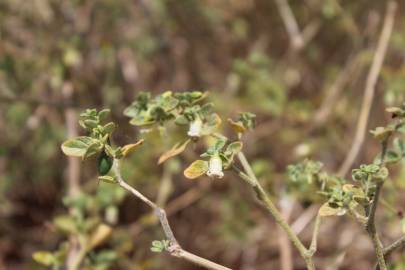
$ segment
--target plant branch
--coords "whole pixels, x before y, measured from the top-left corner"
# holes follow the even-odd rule
[[[387,269],[384,256],[383,247],[376,230],[375,221],[375,214],[377,209],[379,198],[384,182],[382,181],[377,183],[374,197],[370,207],[368,210],[368,214],[367,218],[366,229],[373,243],[374,248],[377,256],[379,268],[383,270]],[[380,164],[380,167],[384,166],[385,162],[385,159],[387,152],[389,136],[381,143],[382,149]]]
[[[391,253],[398,249],[399,249],[405,246],[405,235],[404,235],[397,240],[392,243],[383,249],[384,258],[387,259],[388,256],[392,254]],[[376,270],[380,270],[380,268],[378,264],[373,268]]]
[[[391,0],[388,4],[383,26],[370,70],[367,78],[361,110],[354,139],[351,148],[339,170],[338,175],[345,176],[348,172],[355,161],[360,151],[363,144],[366,132],[370,111],[374,97],[377,80],[385,57],[390,37],[393,29],[395,13],[397,8],[397,3]]]
[[[390,255],[391,253],[397,249],[401,248],[405,246],[405,235],[403,236],[391,244],[384,248],[383,252],[385,257]]]
[[[117,179],[118,184],[123,188],[131,193],[146,204],[153,209],[156,215],[159,219],[161,226],[167,239],[170,243],[168,251],[172,256],[184,259],[197,265],[204,267],[208,269],[217,270],[231,270],[231,269],[208,260],[191,253],[182,249],[182,248],[177,241],[171,228],[166,214],[165,210],[161,208],[145,196],[140,192],[131,186],[123,179],[119,166],[119,161],[115,159],[114,162],[113,169]]]
[[[321,220],[321,216],[318,214],[315,221],[312,238],[311,243],[309,250],[309,253],[312,255],[316,252],[317,248],[317,239],[318,237]]]
[[[289,225],[285,220],[280,212],[265,191],[256,177],[251,167],[244,154],[241,151],[237,156],[246,174],[240,171],[236,170],[241,178],[251,185],[257,195],[259,200],[263,203],[266,208],[274,218],[278,225],[282,228],[299,252],[306,262],[307,268],[311,270],[315,269],[312,259],[312,255],[302,243],[301,241],[293,231]]]

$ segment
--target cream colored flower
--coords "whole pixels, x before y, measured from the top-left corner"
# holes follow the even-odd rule
[[[207,174],[208,176],[217,178],[221,178],[224,176],[222,164],[222,161],[220,157],[216,155],[216,156],[211,157],[211,158],[209,161],[209,166]]]

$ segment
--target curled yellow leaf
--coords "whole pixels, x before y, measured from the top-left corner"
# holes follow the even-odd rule
[[[238,122],[233,121],[230,117],[228,120],[228,122],[231,126],[233,130],[237,133],[243,133],[247,130],[246,129],[241,122],[238,121]]]
[[[129,144],[122,147],[122,153],[124,157],[131,153],[139,146],[143,144],[144,140],[142,139],[137,142],[133,144]]]
[[[172,148],[161,155],[158,161],[158,164],[160,164],[164,162],[170,158],[175,156],[183,152],[190,141],[190,138],[183,143],[181,144],[180,142],[175,144]]]
[[[346,209],[342,208],[334,208],[330,207],[328,203],[324,203],[319,210],[319,215],[322,216],[340,216],[345,214],[346,213]]]

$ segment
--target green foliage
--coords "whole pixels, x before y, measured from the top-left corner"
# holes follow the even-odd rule
[[[318,192],[322,187],[319,173],[311,176],[313,182],[284,180],[283,167],[299,158],[311,156],[322,161],[327,169],[338,168],[350,144],[363,94],[365,76],[370,63],[383,16],[385,1],[288,1],[298,26],[308,41],[302,50],[294,52],[289,44],[289,37],[275,3],[266,1],[129,1],[102,1],[5,0],[0,3],[0,30],[2,42],[0,64],[0,197],[2,262],[6,268],[36,269],[29,257],[30,250],[51,248],[70,237],[50,224],[54,216],[69,211],[60,203],[61,195],[69,190],[69,170],[58,146],[70,132],[66,112],[83,108],[111,108],[114,112],[114,126],[100,118],[101,133],[120,127],[108,141],[76,146],[67,151],[86,160],[80,171],[80,190],[99,199],[83,204],[104,204],[97,194],[102,192],[109,201],[108,190],[117,186],[96,181],[97,160],[102,151],[108,151],[109,157],[122,159],[123,173],[130,182],[148,193],[162,189],[168,204],[182,193],[206,183],[185,183],[181,181],[181,164],[189,164],[215,142],[210,136],[188,136],[186,131],[207,101],[197,91],[171,93],[188,110],[175,119],[163,120],[173,112],[156,109],[152,117],[163,115],[162,123],[147,124],[141,128],[158,127],[164,136],[159,138],[157,131],[138,134],[147,141],[141,151],[131,154],[137,148],[134,138],[120,114],[139,87],[152,90],[144,94],[153,100],[157,89],[193,89],[209,87],[216,112],[226,118],[235,116],[235,131],[242,134],[246,127],[235,114],[240,110],[251,110],[260,116],[260,125],[256,132],[239,139],[224,128],[214,132],[225,132],[229,143],[242,140],[259,179],[277,199],[286,195],[278,189],[290,190],[300,200],[291,217],[292,222],[302,213],[296,210],[321,199]],[[177,224],[188,221],[179,231],[190,229],[206,233],[209,246],[187,243],[187,247],[205,252],[208,247],[210,256],[235,267],[257,251],[262,262],[267,261],[275,252],[277,237],[273,237],[264,245],[254,246],[256,229],[237,225],[243,220],[252,218],[255,223],[267,222],[262,211],[241,210],[241,198],[236,193],[229,196],[234,187],[233,174],[225,172],[230,181],[216,181],[209,190],[198,191],[205,198],[192,204],[193,210],[169,217]],[[148,246],[150,229],[135,236],[136,251],[129,243],[128,231],[137,232],[138,225],[146,227],[138,218],[143,211],[130,199],[121,205],[117,201],[99,211],[86,209],[84,218],[98,216],[102,219],[119,214],[120,219],[113,233],[124,235],[121,246],[108,242],[101,252],[105,258],[111,258],[109,251],[115,250],[118,263],[104,269],[164,269],[166,259],[157,260],[148,252],[142,253],[140,246]],[[380,76],[369,125],[382,124],[386,119],[378,108],[396,106],[405,101],[404,90],[405,69],[401,62],[405,40],[401,26],[404,21],[403,14],[397,12],[394,29]],[[404,176],[403,125],[391,137],[385,157],[385,165],[390,172],[390,179],[385,181],[384,195],[397,211],[402,211]],[[366,141],[356,162],[372,164],[377,144]],[[373,263],[368,252],[357,252],[357,247],[349,257],[370,270]],[[392,235],[394,219],[380,208],[378,217],[384,219],[381,236]],[[231,231],[236,235],[246,235],[246,241],[226,250],[223,236]],[[335,242],[322,241],[319,262],[334,256]],[[322,232],[339,234],[352,228],[346,222],[339,222],[334,226],[324,225]],[[315,128],[317,111],[328,103],[329,116]],[[86,268],[95,270],[99,251],[86,255]],[[226,198],[228,207],[219,214],[228,218],[219,223],[217,207],[207,207],[206,200],[213,206],[221,205]],[[213,237],[211,232],[225,223],[230,223],[218,237]],[[102,182],[115,183],[116,177],[110,173],[99,178]],[[346,68],[359,54],[362,58],[351,72]],[[90,139],[95,120],[89,119],[86,134]],[[208,119],[200,119],[202,123],[191,135],[200,134]],[[72,85],[72,98],[65,96],[65,85]],[[188,268],[176,260],[171,260],[172,268]],[[160,166],[156,166],[157,157],[169,152]],[[348,179],[341,185],[354,184],[362,189],[360,181],[352,182]],[[397,255],[392,257],[398,269],[402,259]],[[330,103],[326,102],[334,88],[337,94]],[[275,259],[271,266],[261,265],[252,267],[279,267]],[[326,186],[334,186],[330,172]],[[308,146],[305,151],[297,151],[297,145]],[[374,159],[374,164],[380,164],[381,154]],[[209,216],[211,223],[200,222]],[[214,110],[210,104],[203,109]],[[391,134],[390,127],[382,133]],[[208,164],[210,157],[202,158]],[[392,113],[395,122],[399,117]],[[168,185],[165,179],[173,178]],[[238,166],[236,159],[231,166]]]
[[[270,59],[260,51],[253,51],[249,56],[247,60],[243,59],[238,59],[233,62],[233,71],[230,75],[234,82],[235,87],[244,97],[257,107],[270,114],[277,115],[281,114],[284,107],[287,95],[287,92],[283,83],[278,77],[272,75],[274,67],[273,66]]]
[[[160,240],[162,241],[157,240],[153,240],[151,244],[152,245],[150,249],[151,249],[151,251],[156,253],[160,253],[168,249],[170,242],[171,241],[165,240]]]

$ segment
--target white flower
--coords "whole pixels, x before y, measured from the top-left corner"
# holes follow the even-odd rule
[[[225,175],[224,174],[222,170],[222,161],[220,157],[216,155],[216,156],[211,157],[211,158],[209,161],[209,166],[207,174],[210,177],[221,178]]]
[[[196,118],[193,122],[191,122],[187,135],[191,137],[199,137],[201,136],[202,128],[203,124],[200,118]]]

